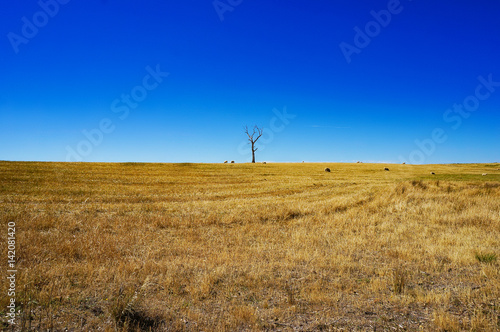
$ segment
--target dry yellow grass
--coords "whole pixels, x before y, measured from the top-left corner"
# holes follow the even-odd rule
[[[266,330],[301,331],[372,330],[497,331],[500,327],[500,177],[499,165],[389,165],[389,173],[379,164],[113,164],[0,162],[0,216],[3,232],[0,237],[2,271],[6,270],[7,222],[16,221],[18,263],[17,300],[21,310],[16,329],[86,330],[251,331]],[[6,277],[1,278],[0,312],[3,318],[8,301]]]

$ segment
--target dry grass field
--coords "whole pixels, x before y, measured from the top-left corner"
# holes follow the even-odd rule
[[[16,299],[20,312],[15,330],[88,331],[415,331],[499,331],[500,324],[500,164],[432,165],[334,164],[153,164],[127,163],[117,164],[0,162],[0,201],[2,272],[7,270],[7,223],[14,221],[16,225],[18,270]],[[8,302],[6,273],[1,272],[0,317],[4,321]]]

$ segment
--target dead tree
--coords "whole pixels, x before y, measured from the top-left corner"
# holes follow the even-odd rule
[[[251,145],[252,155],[252,163],[255,163],[255,152],[259,149],[255,147],[255,144],[262,135],[263,133],[263,129],[258,127],[259,126],[254,126],[253,130],[251,134],[250,133],[247,126],[245,126],[245,132]]]

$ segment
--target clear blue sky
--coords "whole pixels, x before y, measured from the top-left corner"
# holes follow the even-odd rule
[[[0,160],[196,162],[250,161],[249,147],[244,145],[243,125],[266,127],[257,156],[257,161],[355,161],[432,163],[500,161],[500,1],[456,1],[404,0],[378,1],[220,0],[146,1],[108,0],[42,0],[38,1],[7,1],[0,10]]]

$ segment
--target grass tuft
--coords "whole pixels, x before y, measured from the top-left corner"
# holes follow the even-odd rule
[[[404,293],[407,283],[407,273],[400,267],[398,267],[393,270],[392,277],[393,290],[395,294],[400,294]]]
[[[492,263],[496,262],[497,258],[497,255],[494,253],[482,253],[476,252],[475,255],[476,260],[482,263]]]

